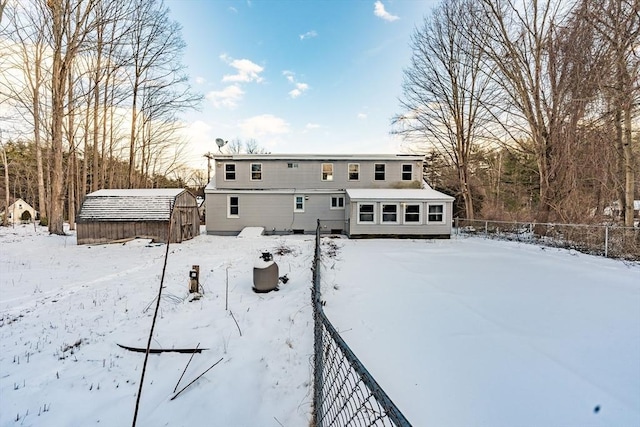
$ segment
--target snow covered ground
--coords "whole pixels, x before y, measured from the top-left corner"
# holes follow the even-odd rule
[[[605,426],[640,426],[640,266],[571,252],[514,243],[462,238],[442,241],[324,239],[323,292],[327,313],[342,335],[413,425],[464,426]],[[174,400],[169,400],[191,355],[172,353],[150,356],[140,406],[138,426],[308,426],[311,408],[312,311],[310,304],[311,269],[314,242],[312,236],[265,237],[252,234],[244,238],[201,235],[186,243],[171,245],[160,312],[152,347],[161,348],[201,347],[209,350],[196,354],[179,384],[178,391],[220,359],[224,359]],[[162,270],[166,246],[139,239],[122,244],[76,246],[74,236],[49,236],[44,229],[22,226],[0,229],[0,426],[46,426],[131,425],[144,355],[123,350],[117,344],[145,347]],[[271,250],[282,274],[291,279],[276,292],[256,295],[252,290],[252,266],[262,250]],[[187,302],[188,272],[197,263],[205,297],[195,302]],[[225,286],[229,285],[229,311],[225,310]]]

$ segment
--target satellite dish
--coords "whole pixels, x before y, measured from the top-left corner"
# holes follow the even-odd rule
[[[216,138],[216,140],[215,140],[220,152],[220,150],[223,146],[227,144],[228,141],[225,141],[221,138]]]

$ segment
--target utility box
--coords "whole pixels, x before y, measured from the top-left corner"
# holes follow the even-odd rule
[[[199,290],[199,265],[193,265],[192,268],[189,273],[189,292],[192,293],[197,293]]]
[[[253,274],[253,284],[254,282],[253,290],[258,293],[265,293],[273,290],[277,290],[279,279],[279,269],[273,258],[272,254],[264,251],[254,265]]]

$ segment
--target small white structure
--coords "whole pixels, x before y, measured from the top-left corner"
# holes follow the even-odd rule
[[[29,223],[34,221],[37,217],[37,211],[30,205],[23,200],[19,198],[12,204],[8,208],[6,212],[0,213],[0,217],[4,217],[5,213],[7,216],[7,221],[9,224],[20,223]]]

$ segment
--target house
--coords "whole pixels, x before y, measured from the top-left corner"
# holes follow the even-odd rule
[[[76,218],[77,226],[77,244],[105,243],[137,238],[150,238],[155,241],[177,243],[190,239],[199,234],[199,218],[196,198],[187,189],[118,189],[100,190],[87,194]],[[172,232],[169,237],[169,224]]]
[[[25,222],[32,222],[38,218],[38,213],[32,206],[27,203],[22,199],[19,198],[10,205],[6,211],[8,224],[11,224]],[[4,218],[5,213],[4,211],[0,214],[0,218]]]
[[[206,229],[208,234],[237,235],[244,227],[264,227],[266,234],[293,234],[314,233],[320,218],[324,232],[341,233],[353,237],[399,236],[404,237],[449,237],[451,231],[453,198],[430,188],[423,180],[423,156],[415,155],[300,155],[240,154],[236,155],[219,155],[214,158],[214,177],[205,190]]]

